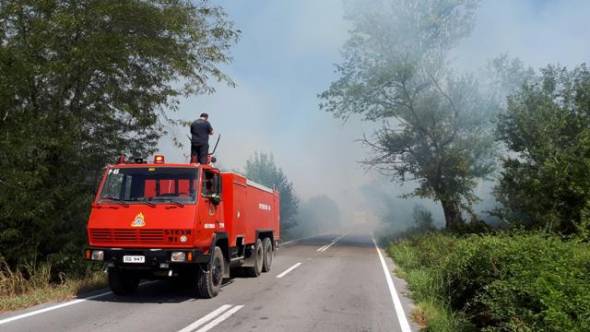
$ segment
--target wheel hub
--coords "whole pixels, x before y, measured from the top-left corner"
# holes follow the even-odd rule
[[[221,266],[221,262],[219,258],[217,258],[214,260],[214,264],[213,264],[211,273],[212,273],[213,282],[216,286],[220,284],[221,283],[222,275],[223,272],[221,271],[222,267]]]

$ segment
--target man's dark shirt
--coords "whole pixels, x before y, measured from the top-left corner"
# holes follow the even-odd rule
[[[191,143],[197,145],[201,145],[208,144],[210,134],[212,133],[213,129],[208,121],[202,119],[198,119],[191,124],[191,132],[192,136]]]

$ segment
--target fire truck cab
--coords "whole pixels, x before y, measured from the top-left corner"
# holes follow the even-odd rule
[[[122,158],[115,164],[106,167],[92,206],[87,226],[88,248],[83,252],[86,260],[104,262],[107,268],[109,285],[114,294],[123,295],[133,293],[142,279],[176,278],[185,282],[198,297],[210,298],[218,295],[223,279],[230,277],[230,267],[240,267],[254,277],[270,270],[273,256],[280,238],[279,209],[279,195],[277,191],[251,181],[239,174],[222,172],[210,164],[180,163],[166,163],[164,156],[156,155],[151,164],[139,159],[130,162]]]

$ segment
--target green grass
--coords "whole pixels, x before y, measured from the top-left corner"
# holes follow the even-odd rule
[[[47,264],[43,264],[35,268],[28,266],[14,270],[9,268],[6,263],[0,263],[0,312],[22,309],[39,304],[48,302],[68,300],[82,293],[106,287],[106,275],[100,271],[89,271],[81,276],[74,276],[70,277],[63,273],[58,273],[56,277],[51,270],[51,265]]]
[[[556,236],[537,233],[509,233],[465,236],[461,237],[440,233],[416,236],[391,244],[388,251],[399,267],[398,275],[406,279],[418,308],[413,314],[416,321],[424,325],[426,331],[468,331],[473,330],[496,331],[590,331],[590,249],[589,244],[573,240],[565,241]]]
[[[452,312],[446,304],[447,300],[444,295],[440,291],[444,286],[444,281],[439,273],[436,269],[428,268],[429,264],[425,264],[426,259],[433,261],[445,258],[445,254],[439,251],[442,248],[448,248],[448,244],[453,238],[437,238],[438,242],[422,242],[424,252],[419,252],[417,247],[410,245],[410,242],[406,241],[391,245],[388,250],[389,253],[399,267],[397,275],[406,280],[416,303],[416,308],[412,315],[413,320],[426,331],[465,331],[474,329],[466,321]]]

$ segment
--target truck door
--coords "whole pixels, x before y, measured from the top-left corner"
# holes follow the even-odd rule
[[[211,233],[224,230],[225,226],[221,217],[222,208],[221,207],[221,178],[219,172],[214,170],[203,170],[201,194],[201,199],[203,200],[203,204],[199,204],[199,214],[201,222],[205,231],[211,231]]]

